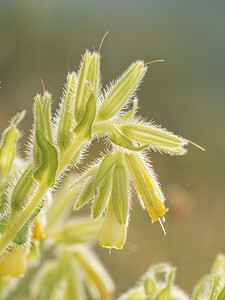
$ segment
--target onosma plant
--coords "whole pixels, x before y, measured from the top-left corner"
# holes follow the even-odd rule
[[[114,283],[88,244],[98,236],[99,245],[109,249],[122,249],[126,241],[128,223],[131,204],[131,190],[135,192],[142,206],[147,210],[152,222],[159,221],[163,229],[164,216],[167,211],[165,200],[152,167],[147,157],[148,151],[154,150],[173,155],[182,155],[186,153],[185,147],[189,141],[143,119],[137,114],[138,104],[136,92],[147,70],[149,63],[138,60],[131,64],[125,72],[115,81],[109,84],[104,90],[101,86],[100,63],[100,48],[98,52],[86,51],[82,58],[79,70],[68,74],[58,109],[54,115],[51,110],[51,95],[44,89],[43,95],[37,95],[34,99],[34,123],[25,158],[19,155],[18,142],[20,135],[18,127],[24,116],[24,112],[18,113],[11,121],[2,136],[0,150],[0,272],[1,276],[0,289],[3,299],[25,299],[25,295],[31,299],[47,300],[60,299],[112,299]],[[181,298],[170,297],[170,291],[176,292],[176,288],[170,289],[173,283],[174,269],[165,264],[166,282],[158,284],[154,276],[158,267],[150,270],[148,274],[150,280],[144,280],[144,288],[140,286],[140,298],[131,298],[126,295],[120,299],[185,299],[186,295],[180,291]],[[83,154],[90,150],[93,139],[104,138],[108,150],[82,172],[73,166],[81,166]],[[91,218],[81,218],[71,213],[71,202],[76,210],[88,203],[91,208]],[[168,298],[158,298],[163,292]],[[69,176],[69,170],[73,170]]]

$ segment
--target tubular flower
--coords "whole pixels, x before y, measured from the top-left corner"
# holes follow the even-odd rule
[[[135,154],[125,154],[127,164],[136,188],[138,194],[140,194],[142,200],[153,222],[159,220],[159,218],[163,217],[168,210],[165,207],[164,202],[164,198],[154,177],[151,171],[145,164],[141,157]]]
[[[5,276],[9,275],[13,277],[23,277],[25,272],[27,263],[26,260],[26,250],[23,248],[18,246],[14,248],[9,252],[4,253],[1,258],[0,265],[0,274]]]
[[[119,249],[123,249],[123,246],[126,240],[127,233],[127,229],[125,224],[120,224],[117,219],[112,206],[112,203],[111,198],[110,200],[106,217],[102,226],[99,233],[99,245],[105,248],[113,249],[111,248]]]

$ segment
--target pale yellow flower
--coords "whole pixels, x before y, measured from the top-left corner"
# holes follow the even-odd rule
[[[111,199],[110,200],[106,217],[102,226],[99,233],[99,245],[105,248],[113,249],[111,248],[119,249],[123,249],[123,246],[126,240],[127,234],[127,229],[125,224],[120,224],[117,219],[113,209]]]

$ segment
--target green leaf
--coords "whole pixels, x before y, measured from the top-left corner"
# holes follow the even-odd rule
[[[112,202],[114,211],[118,221],[121,224],[126,224],[128,213],[128,178],[126,170],[122,162],[120,160],[115,166],[113,170],[113,177],[112,198]]]
[[[114,126],[112,129],[111,129],[109,138],[111,142],[124,148],[134,151],[141,151],[147,147],[148,147],[148,145],[140,146],[134,146],[132,141],[128,138]]]
[[[99,55],[95,53],[91,54],[88,50],[85,54],[80,71],[80,74],[78,83],[76,96],[75,101],[75,119],[78,125],[81,122],[84,116],[86,108],[86,106],[92,90],[95,96],[96,97],[97,97],[99,78]],[[90,85],[91,89],[89,87]]]
[[[23,209],[26,205],[29,199],[29,195],[30,195],[32,190],[34,190],[35,184],[35,182],[33,176],[33,166],[29,165],[19,179],[16,184],[13,190],[11,198],[11,209],[13,213]]]
[[[58,164],[58,154],[56,148],[49,143],[45,138],[43,134],[40,130],[37,130],[36,135],[38,145],[40,148],[42,155],[42,163],[39,169],[35,171],[34,175],[34,179],[45,184],[46,186],[51,187],[54,185],[55,181],[55,176]]]
[[[8,174],[10,171],[13,160],[15,155],[16,149],[16,144],[19,134],[19,133],[16,127],[18,123],[22,120],[25,114],[25,111],[21,111],[23,112],[19,113],[12,119],[11,124],[8,129],[7,128],[3,138],[2,144],[0,150],[0,175]]]
[[[92,124],[95,118],[96,110],[96,99],[94,94],[92,93],[90,96],[86,106],[86,110],[82,120],[79,124],[74,130],[74,133],[80,135],[82,135],[82,137],[89,139],[91,138],[91,134]]]
[[[74,110],[75,98],[75,85],[76,81],[75,74],[74,72],[72,73],[67,75],[67,83],[64,96],[63,95],[62,106],[60,113],[60,118],[58,127],[57,132],[57,140],[59,148],[61,153],[63,152],[64,153],[68,148],[74,135],[73,130],[75,126]]]
[[[148,143],[148,145],[154,149],[162,150],[169,153],[174,154],[185,154],[186,150],[182,147],[188,143],[184,139],[166,131],[165,129],[158,128],[152,125],[149,126],[136,123],[127,123],[119,126],[119,128],[126,137],[140,143]]]
[[[102,103],[99,109],[96,120],[99,122],[100,121],[111,119],[125,104],[132,95],[139,84],[146,71],[146,68],[142,62],[138,61],[136,63],[132,64],[129,68],[116,83],[106,96],[105,100]]]

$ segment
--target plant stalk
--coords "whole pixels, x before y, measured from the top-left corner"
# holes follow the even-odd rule
[[[49,188],[49,187],[46,186],[44,182],[40,182],[36,191],[32,199],[29,203],[25,209],[17,219],[13,222],[9,223],[9,225],[6,230],[3,234],[0,241],[0,255],[14,239],[16,235],[22,227],[27,221],[35,210],[39,204],[41,200],[45,195]],[[60,175],[67,167],[70,163],[72,159],[81,146],[86,140],[78,135],[76,135],[72,143],[67,151],[62,157],[59,161],[58,167],[56,173],[56,180]]]

